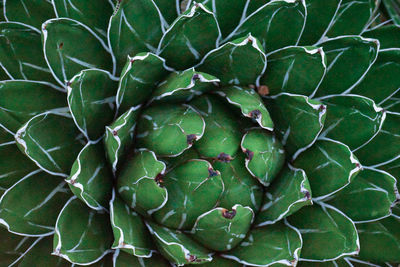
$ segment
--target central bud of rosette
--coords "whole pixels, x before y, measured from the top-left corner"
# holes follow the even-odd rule
[[[150,232],[156,233],[157,238],[169,231],[182,234],[182,238],[189,238],[209,249],[217,251],[227,251],[239,244],[246,236],[261,207],[264,194],[264,187],[268,186],[281,170],[285,160],[285,153],[282,145],[273,133],[273,123],[261,97],[254,89],[240,86],[221,86],[215,77],[190,69],[179,74],[173,74],[166,83],[161,83],[137,116],[134,141],[134,154],[121,166],[117,183],[117,192],[129,207],[141,215]],[[183,83],[185,76],[189,76],[185,86],[176,82]],[[219,242],[209,242],[215,238]]]

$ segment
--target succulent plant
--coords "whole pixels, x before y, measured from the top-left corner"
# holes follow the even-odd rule
[[[205,266],[392,266],[400,262],[400,217],[398,185],[396,180],[400,175],[400,28],[392,23],[398,16],[394,4],[384,1],[393,18],[388,20],[379,1],[367,0],[207,0],[198,2],[155,0],[51,0],[1,0],[3,11],[0,24],[0,235],[0,266],[179,266],[193,264]]]

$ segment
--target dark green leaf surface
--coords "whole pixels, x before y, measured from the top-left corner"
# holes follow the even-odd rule
[[[171,24],[181,12],[180,7],[180,2],[182,2],[182,0],[177,0],[179,1],[173,0],[153,0],[163,17],[166,21],[167,23]]]
[[[379,27],[366,31],[362,34],[364,37],[378,39],[380,43],[380,49],[386,49],[391,48],[400,47],[400,27],[396,25],[387,25]]]
[[[113,267],[155,267],[153,266],[162,267],[169,267],[171,266],[169,262],[164,258],[161,255],[157,254],[152,255],[150,258],[136,257],[122,251],[118,250],[117,249],[113,257],[113,263],[114,263]]]
[[[73,121],[67,113],[51,113],[47,112],[35,116],[19,129],[15,137],[19,148],[24,153],[41,168],[52,175],[67,176],[74,161],[77,155],[83,146],[79,131],[77,130]]]
[[[398,1],[394,0],[382,0],[384,6],[390,17],[396,25],[400,25],[400,14],[399,10],[400,8],[400,4]]]
[[[109,52],[109,48],[100,37],[99,37],[85,25],[80,22],[71,19],[63,18],[58,19],[52,19],[43,24],[42,31],[43,51],[45,59],[56,80],[63,86],[77,73],[84,69],[98,68],[114,72],[112,58]],[[83,43],[75,40],[85,40]]]
[[[62,257],[72,263],[88,265],[99,261],[108,251],[111,246],[113,240],[113,236],[109,221],[109,216],[105,213],[100,213],[87,207],[85,204],[75,197],[72,197],[63,208],[56,222],[54,238],[54,250],[53,255]]]

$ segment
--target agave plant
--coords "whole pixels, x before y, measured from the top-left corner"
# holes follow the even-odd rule
[[[193,264],[208,266],[392,266],[400,262],[400,210],[396,205],[399,199],[396,177],[400,176],[400,29],[382,15],[379,0],[207,0],[198,2],[155,0],[79,0],[2,0],[3,13],[0,24],[0,195],[0,247],[0,266],[179,266]],[[392,9],[394,21],[397,13]]]

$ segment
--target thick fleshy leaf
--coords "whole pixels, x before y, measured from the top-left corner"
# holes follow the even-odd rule
[[[243,206],[249,206],[253,211],[258,211],[262,202],[263,188],[251,175],[247,170],[245,166],[245,155],[239,152],[233,159],[221,159],[214,162],[213,163],[214,168],[220,172],[224,185],[224,190],[219,202],[218,206],[222,207],[226,209],[231,209],[236,204],[240,204]]]
[[[193,238],[207,248],[217,251],[226,251],[235,247],[245,238],[248,231],[249,230],[254,217],[254,211],[249,207],[244,207],[239,204],[234,206],[229,210],[222,208],[215,208],[199,216],[196,221],[191,233]]]
[[[217,77],[221,80],[221,85],[235,84],[236,85],[245,85],[254,84],[259,76],[261,75],[265,68],[266,64],[266,58],[264,51],[260,42],[250,34],[246,37],[243,37],[227,43],[207,53],[200,63],[196,68],[196,69],[213,75]]]
[[[3,0],[4,4],[4,15],[7,21],[14,21],[19,22],[30,25],[39,29],[44,21],[51,18],[55,16],[52,3],[51,1],[43,0],[18,1],[8,0],[7,2]]]
[[[107,157],[109,161],[112,166],[112,170],[115,172],[117,168],[117,164],[121,161],[121,158],[124,153],[130,146],[133,143],[134,133],[140,108],[141,105],[131,108],[115,120],[110,126],[106,126],[106,132],[104,140],[105,148]]]
[[[277,132],[288,154],[296,158],[298,154],[312,145],[322,130],[326,115],[326,106],[321,103],[306,96],[283,93],[266,102],[271,111],[271,115],[276,126]]]
[[[235,248],[222,256],[250,266],[269,266],[273,264],[296,265],[298,261],[302,244],[302,239],[299,232],[285,221],[285,223],[280,222],[275,224],[259,228],[255,228],[251,230],[244,241]]]
[[[162,267],[169,267],[171,266],[169,262],[159,254],[153,254],[150,258],[136,257],[122,251],[118,250],[116,250],[113,257],[113,267],[155,267],[153,266]]]
[[[211,253],[206,249],[191,239],[185,234],[179,231],[174,230],[164,227],[158,225],[154,223],[147,223],[147,226],[153,236],[159,250],[163,256],[167,258],[171,262],[177,264],[178,266],[182,266],[186,264],[195,263],[207,262],[212,260]]]
[[[245,165],[248,171],[265,186],[269,185],[277,175],[283,166],[285,158],[285,152],[281,143],[274,135],[262,129],[251,129],[242,137],[241,148],[246,155]]]
[[[362,35],[365,37],[369,38],[378,39],[380,43],[380,49],[385,49],[399,47],[400,37],[400,26],[394,25],[387,25],[375,28],[365,31]]]
[[[158,48],[158,52],[162,57],[166,58],[167,65],[177,69],[182,70],[193,65],[201,60],[202,57],[209,51],[216,47],[220,36],[219,28],[214,14],[202,5],[196,3],[187,11],[178,18],[174,22],[162,37]]]
[[[133,56],[141,52],[150,51],[155,52],[164,30],[165,26],[158,9],[153,0],[131,0],[129,1],[119,1],[113,15],[110,20],[108,31],[108,37],[110,46],[116,58],[117,68],[116,73],[120,73],[126,61],[128,55]]]
[[[325,201],[342,211],[354,221],[357,222],[377,220],[390,215],[392,206],[395,204],[397,190],[395,177],[385,172],[372,169],[363,169],[349,185]]]
[[[117,83],[108,72],[94,69],[82,71],[71,79],[68,85],[68,104],[74,120],[77,126],[88,139],[96,140],[104,134],[105,126],[112,122],[115,116],[115,97],[117,90]]]
[[[398,1],[392,0],[382,0],[384,6],[390,17],[396,25],[400,25],[400,14],[399,10],[400,8],[400,4]]]
[[[391,162],[399,158],[400,158],[400,113],[396,113],[386,112],[386,117],[381,128],[376,136],[369,142],[355,151],[355,155],[359,158],[362,163],[367,166],[376,165],[383,165]]]
[[[306,14],[305,3],[304,1],[290,0],[279,0],[277,1],[272,1],[262,7],[252,14],[239,24],[239,26],[226,38],[229,40],[235,39],[241,37],[249,32],[260,41],[266,52],[270,52],[283,47],[297,44],[301,36],[304,26]],[[285,24],[281,22],[285,20]],[[290,24],[290,28],[286,26]]]
[[[204,132],[205,124],[204,120],[201,115],[196,112],[191,106],[185,105],[171,105],[165,104],[152,106],[144,110],[139,120],[136,138],[138,143],[136,147],[143,147],[153,151],[160,156],[177,156],[192,146],[195,141],[201,138]]]
[[[108,46],[92,30],[82,23],[75,20],[64,18],[47,20],[42,26],[42,31],[43,51],[45,59],[56,80],[63,86],[76,74],[84,69],[95,68],[103,69],[109,71],[113,70],[112,58],[109,52]],[[85,40],[83,43],[76,40]]]
[[[6,228],[0,226],[0,266],[10,266],[13,262],[17,262],[22,254],[26,252],[30,247],[35,246],[34,245],[38,238],[29,237],[16,235],[8,232]]]
[[[314,47],[298,47],[292,46],[278,50],[268,55],[267,60],[267,67],[259,83],[267,87],[269,91],[265,94],[275,95],[284,92],[306,95],[311,95],[318,87],[325,74],[326,68],[326,59],[323,49]]]
[[[66,176],[70,169],[77,155],[83,146],[79,131],[76,128],[74,123],[69,114],[63,113],[55,113],[47,112],[35,116],[31,119],[19,129],[15,136],[19,149],[24,153],[42,169],[53,175]]]
[[[218,94],[226,98],[227,101],[234,106],[240,108],[242,115],[249,118],[253,119],[264,129],[271,131],[273,130],[274,124],[267,109],[264,104],[261,98],[253,89],[236,86],[224,88],[220,91],[218,91]]]
[[[113,240],[113,234],[110,226],[108,214],[98,212],[89,208],[85,204],[75,197],[72,197],[65,205],[61,211],[57,220],[55,228],[54,241],[54,250],[53,255],[61,257],[72,263],[87,265],[97,262],[107,254]]]
[[[11,232],[22,235],[38,236],[51,234],[54,230],[54,226],[57,219],[58,213],[65,203],[71,197],[65,182],[58,177],[53,177],[46,173],[37,171],[26,176],[4,193],[0,200],[0,224],[2,224]]]
[[[263,226],[268,224],[272,224],[294,213],[304,206],[312,204],[311,197],[311,189],[305,172],[301,169],[294,168],[290,165],[286,165],[277,178],[266,191],[264,197],[263,205],[260,211],[257,215],[255,222],[257,226]]]
[[[350,92],[354,94],[359,94],[370,98],[379,104],[393,95],[400,90],[400,49],[387,49],[389,50],[380,51],[377,59],[375,63],[371,68],[362,81],[354,87]]]
[[[71,169],[71,174],[66,180],[72,192],[92,209],[100,210],[105,208],[108,209],[108,204],[113,186],[113,175],[104,156],[104,149],[101,143],[94,144],[88,143],[80,152]]]
[[[198,216],[208,211],[214,207],[219,199],[224,188],[220,173],[212,168],[211,164],[204,160],[198,160],[194,159],[186,162],[167,173],[162,179],[162,185],[168,190],[168,200],[163,207],[155,212],[153,216],[156,222],[171,228],[188,230],[192,228]]]
[[[289,217],[288,220],[293,226],[299,229],[304,243],[301,253],[301,259],[306,260],[313,260],[320,261],[333,260],[346,255],[357,255],[360,249],[359,241],[355,225],[346,215],[335,208],[331,206],[321,203],[321,205],[315,205],[304,207]]]
[[[41,51],[42,47],[40,32],[36,29],[27,25],[14,22],[0,22],[0,64],[8,74],[14,79],[23,79],[47,81],[51,82],[54,81],[52,74],[51,74],[43,57],[42,53],[32,53],[32,51]]]
[[[313,197],[318,198],[322,198],[330,195],[338,191],[350,183],[361,169],[361,165],[350,150],[348,146],[340,142],[328,139],[317,140],[313,146],[298,156],[293,164],[296,167],[303,169],[306,173],[311,186]]]
[[[127,161],[118,178],[117,185],[118,193],[130,207],[141,213],[143,215],[150,215],[164,206],[168,198],[168,191],[163,187],[162,180],[162,176],[165,174],[166,166],[163,162],[158,160],[154,152],[146,150],[141,150],[134,154],[132,158]]]
[[[214,254],[211,262],[208,262],[200,264],[201,267],[243,267],[243,264],[241,264],[233,260],[227,259],[220,256],[216,254]]]
[[[113,196],[110,202],[110,210],[111,224],[114,235],[114,242],[112,248],[115,249],[119,249],[137,257],[151,257],[155,249],[154,245],[147,229],[140,215],[139,215],[134,211],[120,198],[116,194],[113,190]]]
[[[379,3],[374,0],[342,0],[339,8],[332,21],[329,29],[327,32],[326,36],[330,37],[334,37],[344,35],[356,35],[360,34],[365,27],[369,21],[376,7],[376,3]]]
[[[124,112],[133,106],[136,106],[145,102],[148,100],[157,84],[169,73],[165,66],[165,60],[152,53],[140,53],[133,57],[128,56],[128,60],[121,74],[117,95],[117,106],[120,113]]]
[[[400,183],[399,179],[400,175],[400,158],[396,158],[398,159],[391,161],[391,162],[380,167],[379,168],[389,173],[395,177],[398,180],[397,185],[398,190],[400,193]]]
[[[310,45],[316,43],[324,34],[332,20],[337,11],[342,1],[340,0],[332,0],[328,1],[324,0],[306,0],[307,13],[306,22],[304,30],[301,38],[300,45]]]
[[[78,1],[72,1],[54,0],[52,1],[57,17],[65,17],[73,19],[79,21],[88,26],[99,36],[103,39],[107,39],[107,30],[110,16],[113,14],[113,8],[114,10],[113,1],[107,0],[101,0],[96,2],[95,8],[91,5],[94,3],[90,0]]]
[[[52,85],[43,82],[25,81],[20,80],[16,81],[0,81],[0,124],[12,132],[16,132],[21,126],[35,115],[48,111],[67,110],[66,95],[62,92],[56,90]]]
[[[327,60],[327,72],[315,95],[320,96],[334,94],[339,94],[345,92],[363,77],[368,71],[377,58],[379,46],[379,42],[374,39],[368,39],[357,36],[346,36],[323,40],[325,41],[319,44],[324,50]],[[365,95],[362,92],[361,95]]]
[[[218,84],[220,80],[213,76],[208,74],[196,71],[193,67],[185,71],[173,73],[157,87],[154,91],[152,96],[151,101],[176,102],[185,102],[190,100],[196,96],[205,93],[214,89]]]
[[[322,100],[327,106],[327,114],[324,129],[320,136],[327,137],[341,142],[349,146],[350,150],[354,150],[372,139],[379,130],[383,122],[385,117],[383,109],[376,106],[372,100],[368,98],[356,95],[335,95]]]
[[[400,89],[394,96],[389,98],[383,103],[381,103],[381,106],[386,110],[394,112],[400,113]]]
[[[163,17],[167,23],[171,24],[177,17],[181,12],[181,2],[184,0],[177,0],[179,1],[173,0],[153,0],[157,7],[160,11]]]

